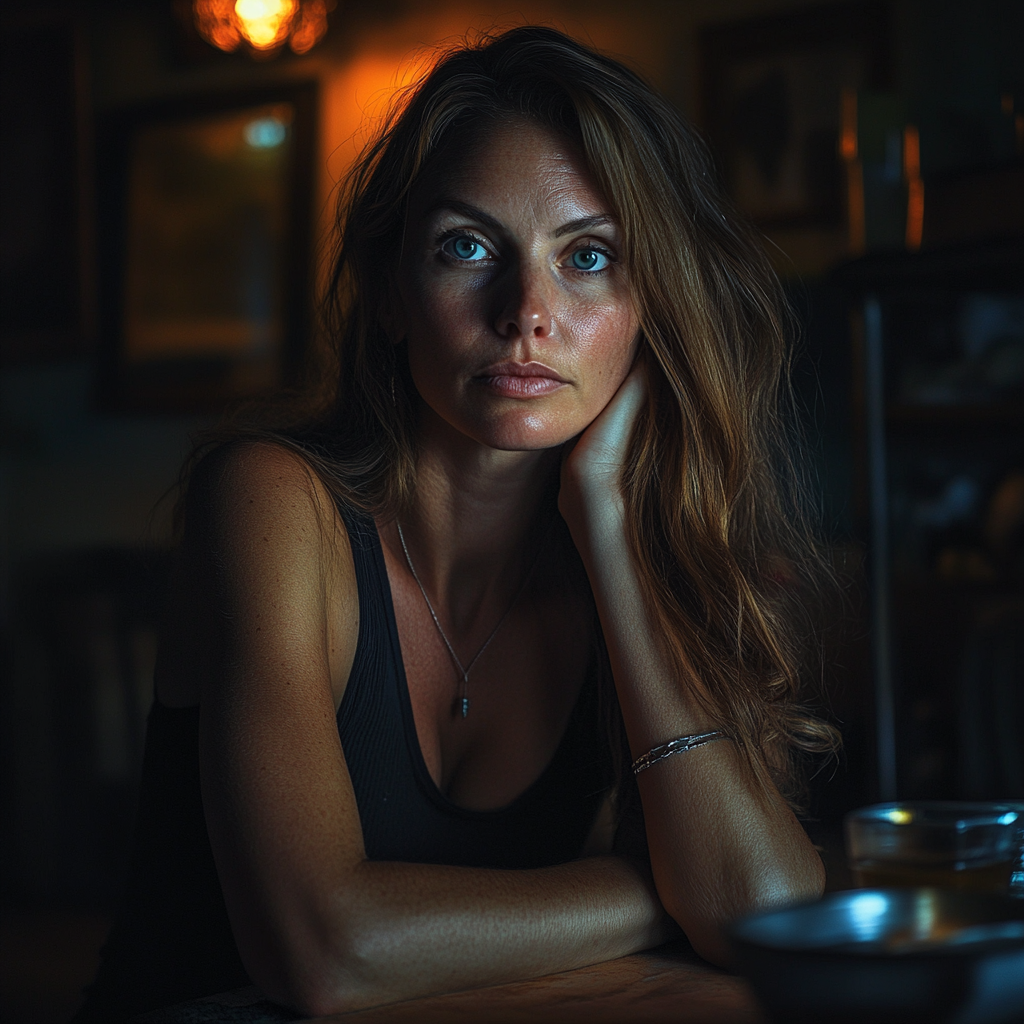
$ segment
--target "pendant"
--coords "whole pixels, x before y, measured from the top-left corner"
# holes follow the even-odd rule
[[[461,713],[461,716],[464,720],[468,715],[470,705],[470,701],[468,697],[462,697],[459,701],[459,705]]]

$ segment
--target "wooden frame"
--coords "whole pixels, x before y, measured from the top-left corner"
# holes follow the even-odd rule
[[[99,149],[100,362],[99,398],[106,410],[214,412],[236,401],[271,393],[294,379],[308,340],[311,308],[312,214],[317,118],[317,84],[286,83],[248,91],[161,101],[114,116],[102,128]]]
[[[889,21],[887,4],[873,1],[803,8],[786,14],[704,26],[699,37],[704,124],[726,188],[741,211],[765,228],[841,226],[843,215],[842,166],[838,151],[841,90],[883,89],[889,82]]]

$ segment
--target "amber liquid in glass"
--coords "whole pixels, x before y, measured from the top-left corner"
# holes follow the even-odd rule
[[[851,867],[855,885],[864,888],[911,887],[930,887],[975,892],[1008,892],[1015,861],[1010,860],[968,866],[958,870],[952,865],[921,865],[896,862],[863,861]]]

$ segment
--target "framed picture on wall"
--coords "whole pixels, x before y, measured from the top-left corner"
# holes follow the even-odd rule
[[[765,228],[840,225],[843,216],[842,163],[838,152],[842,90],[884,89],[889,79],[889,22],[887,5],[878,1],[814,6],[779,15],[708,25],[701,30],[699,40],[704,125],[726,188],[741,211]]]
[[[118,116],[105,126],[100,147],[101,402],[108,409],[139,411],[216,411],[235,401],[269,394],[294,378],[310,333],[313,181],[317,103],[315,83],[286,84],[239,94],[208,96],[150,104]]]

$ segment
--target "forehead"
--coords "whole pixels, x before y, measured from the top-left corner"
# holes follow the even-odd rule
[[[581,153],[572,140],[532,121],[517,119],[484,128],[474,133],[451,140],[432,159],[431,166],[414,190],[412,211],[427,215],[447,198],[462,200],[493,214],[515,219],[524,218],[567,221],[610,211],[595,184]]]

